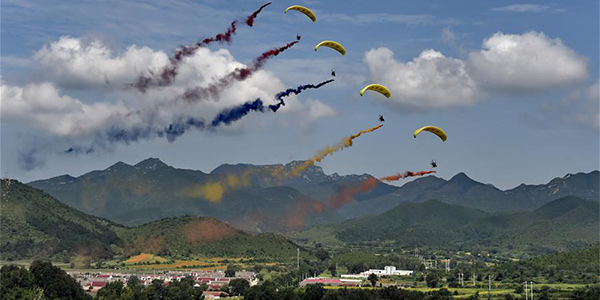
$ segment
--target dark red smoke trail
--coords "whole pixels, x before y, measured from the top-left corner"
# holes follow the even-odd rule
[[[229,44],[236,31],[238,20],[233,20],[225,32],[219,33],[213,37],[206,38],[190,46],[181,46],[177,49],[175,51],[170,59],[170,64],[164,67],[162,71],[156,76],[152,73],[148,76],[140,76],[135,83],[129,84],[126,86],[135,88],[144,93],[148,88],[155,86],[166,86],[171,85],[178,73],[178,67],[181,60],[186,57],[194,55],[199,48],[207,46],[214,42],[224,43],[225,42]],[[245,18],[245,24],[252,28],[255,19],[262,10],[272,2],[268,2]]]
[[[299,41],[293,41],[282,47],[263,52],[259,57],[255,59],[254,63],[248,67],[244,68],[238,68],[220,79],[216,82],[206,87],[197,87],[187,90],[182,96],[183,99],[190,101],[205,99],[209,97],[216,98],[224,89],[229,87],[236,82],[245,80],[255,72],[261,68],[268,59],[277,55],[295,45]]]
[[[398,174],[390,176],[379,178],[380,180],[385,181],[395,181],[409,177],[413,177],[426,175],[429,174],[436,173],[436,171],[424,171],[414,172],[408,171],[403,174],[398,173]]]
[[[254,23],[254,20],[257,16],[264,8],[272,3],[273,2],[269,2],[263,5],[258,9],[250,15],[248,16],[246,20],[246,24],[250,27],[252,27]]]
[[[233,21],[225,33],[220,33],[213,37],[207,38],[201,41],[200,41],[193,45],[189,46],[182,46],[174,52],[172,59],[177,62],[181,61],[185,57],[187,57],[192,55],[200,48],[208,45],[216,41],[221,42],[226,42],[229,44],[231,41],[232,36],[236,30],[236,25],[237,21]]]

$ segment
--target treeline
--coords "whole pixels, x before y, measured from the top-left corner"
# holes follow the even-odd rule
[[[273,282],[266,282],[261,285],[255,286],[248,289],[244,295],[244,300],[280,299],[293,300],[364,300],[379,299],[402,300],[440,300],[453,299],[451,293],[446,289],[442,289],[434,291],[428,292],[411,291],[394,287],[390,287],[379,289],[326,289],[320,285],[309,285],[305,288],[297,288],[293,287],[287,288],[278,288]]]
[[[526,279],[537,278],[541,277],[545,278],[547,283],[584,283],[589,284],[598,283],[598,273],[600,270],[600,244],[596,246],[584,249],[541,256],[526,260],[515,262],[507,262],[500,265],[494,270],[496,276],[517,282],[522,282]]]
[[[12,300],[23,299],[50,299],[73,300],[92,300],[91,296],[87,295],[75,279],[70,276],[64,271],[48,262],[38,261],[34,261],[31,265],[29,269],[14,265],[5,265],[0,270],[0,299]]]

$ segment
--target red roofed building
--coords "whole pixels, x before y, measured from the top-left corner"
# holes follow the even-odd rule
[[[105,281],[92,281],[91,284],[92,287],[97,287],[101,288],[105,286],[106,286],[107,282]]]

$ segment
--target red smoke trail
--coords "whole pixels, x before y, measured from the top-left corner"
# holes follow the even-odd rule
[[[247,25],[251,27],[253,26],[254,22],[254,20],[257,16],[262,10],[262,9],[271,4],[271,2],[269,2],[263,5],[257,10],[247,17],[246,22]]]
[[[225,32],[219,33],[213,37],[206,38],[190,46],[180,46],[174,53],[170,60],[170,65],[164,67],[160,74],[156,77],[151,72],[150,76],[140,76],[135,83],[127,85],[129,87],[134,87],[143,93],[149,88],[153,86],[167,86],[171,84],[178,73],[178,69],[179,63],[183,58],[191,56],[200,48],[204,47],[214,42],[221,42],[231,43],[232,36],[236,32],[238,20],[233,20]],[[245,23],[250,27],[252,27],[255,19],[262,10],[272,2],[268,2],[252,13],[245,19]]]
[[[216,41],[221,42],[225,42],[230,43],[232,35],[235,33],[237,20],[232,22],[230,26],[226,32],[217,34],[215,37],[206,38],[203,40],[193,45],[189,46],[182,46],[174,52],[172,59],[176,61],[174,62],[179,62],[184,58],[192,55],[200,48],[208,45]]]
[[[331,210],[336,210],[352,202],[356,195],[367,193],[377,186],[379,182],[376,178],[368,178],[367,180],[363,181],[356,185],[345,186],[342,188],[335,194],[331,196],[325,201],[325,205],[313,206],[309,213],[306,209],[298,209],[296,213],[294,213],[287,218],[294,221],[293,227],[297,230],[301,230],[306,223],[306,220],[315,214],[325,212]],[[436,171],[426,171],[414,172],[408,171],[402,174],[399,173],[395,175],[379,178],[378,179],[382,181],[396,181],[403,178],[427,175],[428,174],[436,173]]]
[[[357,185],[352,185],[344,187],[334,195],[328,198],[327,201],[328,206],[334,209],[338,209],[347,204],[352,202],[355,195],[365,193],[373,189],[378,183],[377,179],[373,178],[370,178],[362,182]]]
[[[246,79],[263,66],[266,61],[270,58],[278,55],[282,52],[288,49],[299,42],[297,41],[293,41],[282,47],[263,52],[254,62],[251,66],[244,68],[238,68],[233,71],[214,83],[206,87],[196,87],[188,90],[183,94],[182,98],[189,101],[204,99],[208,97],[216,98],[223,89],[227,88],[237,81],[242,81]]]
[[[426,171],[414,172],[408,171],[403,174],[398,173],[398,174],[390,176],[379,178],[380,180],[385,181],[395,181],[409,177],[413,177],[426,175],[429,174],[436,173],[436,171]]]

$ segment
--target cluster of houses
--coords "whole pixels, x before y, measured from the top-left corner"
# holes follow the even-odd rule
[[[130,277],[135,276],[139,279],[141,284],[145,286],[151,285],[154,280],[159,280],[168,286],[171,282],[180,280],[186,277],[192,277],[195,283],[194,287],[200,287],[204,285],[208,289],[204,292],[206,299],[218,299],[221,294],[228,294],[220,290],[234,278],[242,278],[247,280],[251,286],[258,284],[258,280],[254,272],[244,271],[237,271],[234,277],[226,277],[224,271],[189,271],[185,272],[181,271],[170,271],[159,274],[148,274],[110,273],[90,273],[70,272],[69,274],[77,280],[84,290],[94,293],[105,286],[110,282],[119,281],[126,285]]]
[[[125,286],[130,277],[137,276],[143,286],[151,285],[154,280],[160,280],[163,284],[168,286],[171,282],[180,280],[186,277],[192,277],[194,280],[194,287],[206,286],[206,290],[203,292],[206,299],[219,299],[221,295],[228,293],[221,291],[223,286],[227,285],[233,278],[242,278],[247,280],[251,286],[257,285],[259,282],[254,272],[244,271],[237,271],[234,277],[226,277],[224,271],[168,271],[158,274],[148,274],[110,273],[90,273],[70,272],[69,274],[76,279],[83,288],[88,291],[94,293],[111,282],[121,281]],[[313,277],[304,279],[300,283],[301,287],[311,284],[320,284],[332,286],[355,287],[362,286],[364,281],[370,274],[374,274],[380,277],[393,276],[409,276],[413,275],[413,271],[409,270],[398,270],[393,266],[385,266],[384,269],[372,269],[356,274],[343,274],[338,278],[325,278]]]

